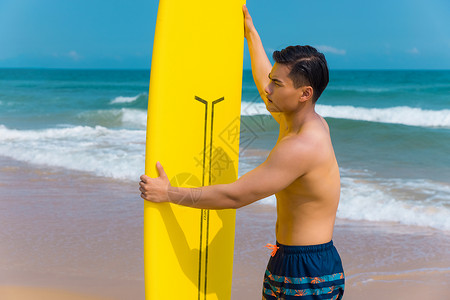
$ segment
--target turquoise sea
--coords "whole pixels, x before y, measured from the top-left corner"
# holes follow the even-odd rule
[[[325,117],[330,126],[332,138],[342,175],[342,191],[338,217],[353,220],[382,221],[429,227],[450,231],[450,71],[334,71],[330,74],[330,83],[317,104],[316,111]],[[137,181],[144,168],[146,113],[150,70],[60,70],[38,69],[0,69],[0,155],[9,159],[28,163],[38,167],[43,166],[125,181]],[[243,76],[240,175],[253,168],[263,161],[277,139],[277,127],[259,97],[250,72],[246,69]],[[274,205],[274,196],[261,201],[267,205]]]

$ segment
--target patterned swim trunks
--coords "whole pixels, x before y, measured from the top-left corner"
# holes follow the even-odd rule
[[[263,299],[271,300],[274,299],[300,299],[304,300],[331,299],[335,300],[342,299],[344,291],[345,280],[344,273],[340,257],[332,241],[324,244],[308,246],[288,246],[277,243],[277,245],[270,245],[273,249],[272,256],[269,261],[264,277],[263,292]]]

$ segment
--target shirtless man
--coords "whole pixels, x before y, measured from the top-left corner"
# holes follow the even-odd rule
[[[189,188],[175,188],[171,186],[168,178],[161,164],[156,165],[160,177],[152,178],[142,174],[140,185],[141,197],[152,202],[171,202],[187,206],[204,209],[237,209],[274,194],[277,200],[276,245],[270,245],[273,251],[264,276],[263,299],[341,299],[344,291],[344,275],[340,257],[332,242],[334,223],[340,195],[340,176],[326,121],[315,112],[315,103],[325,88],[329,80],[327,64],[324,56],[311,46],[292,46],[273,53],[275,63],[273,67],[266,55],[260,38],[253,24],[252,19],[246,7],[243,6],[245,35],[249,48],[254,80],[267,109],[279,124],[279,136],[276,144],[265,161],[258,167],[242,176],[233,183],[208,186],[197,188],[195,193]]]

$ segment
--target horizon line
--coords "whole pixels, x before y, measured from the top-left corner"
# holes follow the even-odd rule
[[[61,70],[84,71],[151,71],[151,68],[117,68],[113,67],[109,68],[94,68],[84,67],[80,68],[66,67],[1,67],[0,65],[0,70]],[[450,71],[450,69],[426,68],[329,68],[330,71]],[[251,68],[243,68],[242,71],[252,71]]]

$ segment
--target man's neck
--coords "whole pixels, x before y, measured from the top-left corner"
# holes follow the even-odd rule
[[[288,134],[295,134],[299,132],[305,124],[311,119],[316,117],[315,105],[309,102],[302,104],[295,112],[284,113],[285,125],[285,129]]]

